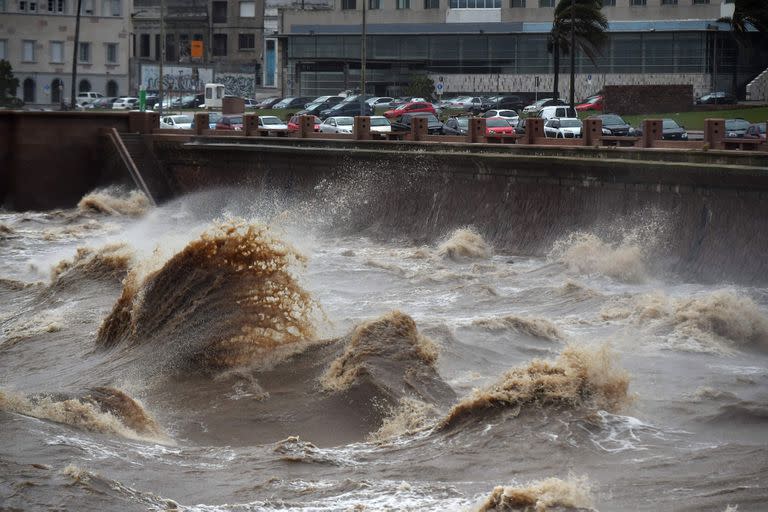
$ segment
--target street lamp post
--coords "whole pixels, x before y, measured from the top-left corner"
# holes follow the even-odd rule
[[[360,104],[360,114],[361,116],[365,115],[364,106],[365,102],[366,72],[366,41],[367,37],[366,22],[366,3],[368,0],[362,0],[362,21],[361,44],[361,71]]]
[[[78,0],[77,4],[75,33],[72,69],[72,78],[71,89],[70,106],[73,111],[75,108],[77,72],[77,64],[79,49],[79,38],[81,14],[82,0]]]
[[[165,39],[164,14],[165,0],[160,0],[160,37],[161,51],[159,67],[159,72],[158,95],[160,103],[159,112],[160,117],[162,117],[163,113],[164,92],[163,77],[163,62],[164,64],[166,50]]]
[[[570,36],[571,42],[571,56],[570,89],[569,101],[571,109],[575,109],[575,54],[576,50],[575,43],[575,0],[571,0],[571,32]]]

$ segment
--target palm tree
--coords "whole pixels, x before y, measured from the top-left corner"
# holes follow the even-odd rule
[[[607,40],[608,20],[602,12],[602,0],[559,0],[554,12],[553,26],[548,38],[548,51],[553,54],[554,66],[554,86],[553,97],[558,99],[559,71],[559,64],[560,52],[567,56],[571,50],[571,25],[573,17],[574,31],[573,35],[576,48],[583,52],[595,64],[601,48]],[[573,103],[575,76],[574,62],[571,58],[571,103]]]
[[[732,88],[732,93],[735,97],[737,93],[738,71],[738,61],[740,48],[744,48],[749,46],[749,39],[746,34],[753,28],[760,32],[768,32],[768,2],[765,0],[734,0],[734,11],[732,16],[718,19],[718,22],[727,23],[730,27],[731,34],[734,41],[736,54],[733,63]]]

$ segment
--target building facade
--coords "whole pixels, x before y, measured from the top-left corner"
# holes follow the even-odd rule
[[[16,95],[28,105],[59,105],[64,102],[69,103],[71,89],[72,58],[77,57],[77,82],[75,86],[77,92],[96,91],[108,96],[128,95],[129,85],[128,59],[130,42],[130,0],[82,0],[79,46],[75,52],[74,43],[77,0],[0,0],[0,58],[10,62],[14,75],[21,83]]]
[[[265,21],[263,0],[166,0],[163,21],[165,42],[163,68],[163,79],[166,90],[180,92],[202,92],[205,83],[215,82],[226,85],[226,93],[249,98],[261,92],[268,81],[265,71]],[[162,54],[160,0],[136,0],[132,17],[134,38],[131,68],[139,84],[150,90],[157,90]],[[192,48],[201,43],[202,53],[196,55]]]
[[[366,2],[366,78],[368,93],[394,95],[416,74],[428,74],[449,93],[536,91],[551,95],[553,88],[553,59],[546,46],[557,0],[332,0],[324,4],[286,6],[282,10],[280,33],[286,55],[284,70],[286,93],[306,95],[334,93],[360,84],[360,73],[362,2]],[[745,84],[768,66],[768,41],[763,34],[750,34],[752,44],[737,50],[727,25],[716,20],[733,12],[730,0],[603,0],[603,10],[609,21],[608,41],[596,63],[577,53],[576,97],[585,97],[598,91],[605,85],[691,83],[697,96],[711,90],[731,90],[734,72],[742,96]],[[562,98],[569,95],[569,58],[561,58],[559,92]]]

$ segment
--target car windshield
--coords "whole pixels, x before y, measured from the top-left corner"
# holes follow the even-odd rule
[[[587,99],[585,103],[589,104],[593,104],[599,101],[599,97],[595,97]]]
[[[577,119],[562,119],[560,122],[560,126],[564,128],[579,127],[583,126],[582,125],[581,121]]]
[[[173,119],[175,123],[179,124],[184,123],[189,123],[193,122],[191,116],[183,115],[179,115],[181,116],[175,116],[171,119]]]
[[[336,120],[337,125],[346,126],[348,126],[353,125],[354,120],[353,117],[337,117]]]
[[[670,119],[664,119],[663,122],[663,129],[679,129],[680,127],[674,120]]]
[[[228,118],[228,123],[231,124],[242,124],[243,122],[243,118],[241,117],[230,117],[232,118]]]
[[[761,123],[763,124],[757,124],[758,131],[762,134],[765,134],[766,132],[766,123]]]
[[[725,121],[725,126],[726,130],[745,130],[751,124],[747,121],[742,119],[730,119]]]
[[[516,117],[517,113],[515,111],[511,110],[503,110],[498,112],[498,115],[502,117]]]
[[[259,118],[263,125],[270,125],[283,124],[281,120],[277,117],[273,116],[263,116]]]
[[[507,120],[503,119],[497,119],[491,118],[486,121],[486,126],[491,127],[507,127],[511,126]]]
[[[626,124],[620,116],[616,115],[607,115],[601,117],[603,125],[621,125]]]
[[[371,126],[388,126],[391,124],[390,123],[386,118],[382,117],[374,117],[370,119]]]
[[[552,98],[545,98],[537,101],[534,105],[538,106],[542,106],[545,103],[552,100]]]
[[[218,121],[221,117],[221,114],[215,112],[211,112],[209,115],[209,123]]]
[[[462,118],[457,118],[457,122],[459,127],[462,128],[467,128],[468,126],[468,118],[464,117]]]

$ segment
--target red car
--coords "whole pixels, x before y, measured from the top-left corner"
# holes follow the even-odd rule
[[[515,130],[512,124],[510,124],[509,120],[501,117],[492,117],[486,119],[486,135],[498,135],[502,134],[507,135],[511,135],[515,134]]]
[[[299,117],[301,117],[297,115],[292,116],[287,124],[289,132],[299,132]],[[314,131],[319,133],[320,129],[320,125],[321,121],[319,117],[314,116]]]
[[[576,111],[603,111],[603,95],[596,95],[586,99],[583,103],[575,106]]]
[[[389,119],[397,118],[407,113],[418,113],[423,112],[437,115],[434,106],[428,102],[410,102],[412,103],[407,103],[392,110],[386,111],[383,115]]]
[[[215,127],[216,130],[235,130],[239,131],[243,129],[243,115],[223,115],[217,120]]]

